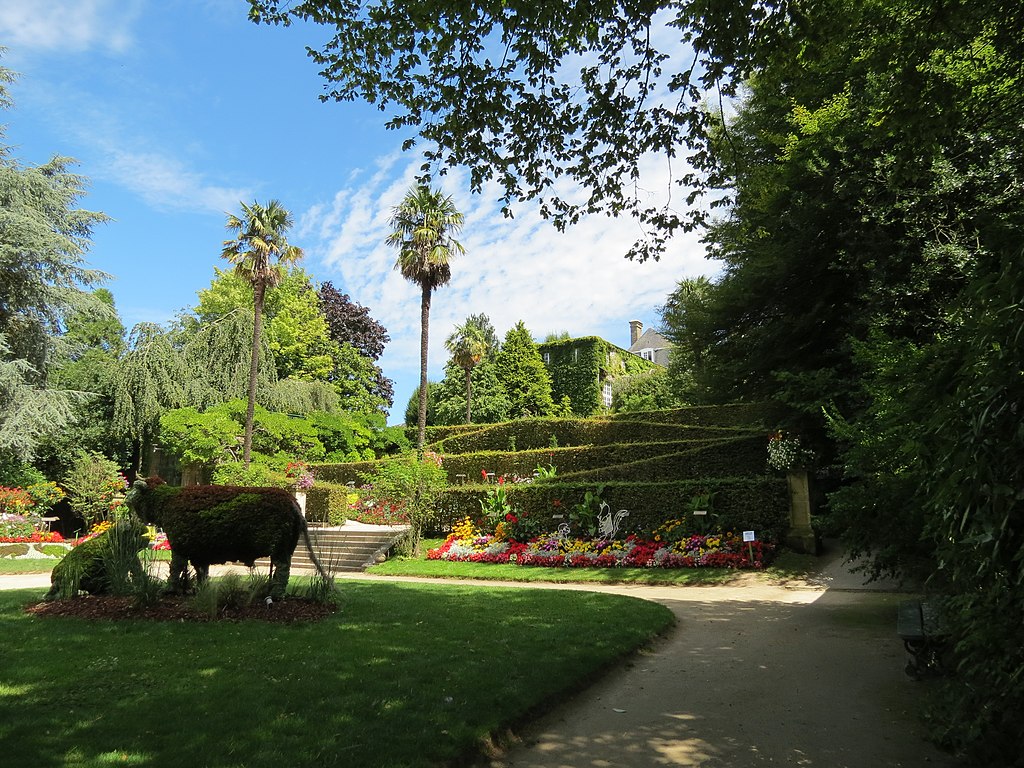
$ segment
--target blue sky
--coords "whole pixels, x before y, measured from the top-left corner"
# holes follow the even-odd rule
[[[319,282],[331,281],[387,327],[392,340],[379,363],[396,385],[391,423],[399,422],[418,379],[419,291],[393,271],[394,252],[383,244],[391,211],[411,185],[422,158],[400,150],[405,135],[383,129],[386,115],[363,103],[321,103],[322,81],[304,51],[328,37],[316,26],[258,27],[247,21],[245,0],[0,0],[0,44],[8,49],[1,63],[21,74],[12,91],[16,107],[2,116],[14,157],[26,164],[41,164],[56,154],[73,157],[91,186],[80,207],[105,212],[112,220],[96,230],[87,263],[112,275],[109,284],[126,327],[142,321],[165,322],[196,302],[196,292],[208,286],[220,260],[226,214],[239,211],[239,201],[278,199],[296,218],[291,240],[305,250],[304,268]],[[639,319],[648,327],[658,324],[657,309],[680,278],[715,272],[694,236],[679,236],[659,263],[635,264],[622,257],[639,232],[634,221],[593,216],[562,235],[539,217],[533,204],[519,204],[513,220],[502,218],[499,190],[491,188],[472,196],[464,175],[456,171],[439,181],[467,218],[460,240],[468,252],[453,263],[453,281],[435,294],[431,313],[430,376],[440,378],[446,356],[442,341],[469,313],[488,313],[500,335],[521,319],[538,339],[552,332],[599,336],[628,347],[628,320]],[[654,160],[643,176],[655,196],[665,187],[666,171]]]

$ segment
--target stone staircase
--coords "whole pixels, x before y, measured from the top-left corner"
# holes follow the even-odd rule
[[[317,556],[328,572],[358,572],[383,559],[387,552],[404,533],[402,529],[372,528],[354,528],[349,525],[338,528],[310,528],[309,533]],[[316,572],[302,537],[294,552],[291,566],[293,575]],[[269,560],[257,560],[257,568],[269,568]]]

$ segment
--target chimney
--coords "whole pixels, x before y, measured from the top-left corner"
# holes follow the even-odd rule
[[[643,323],[638,320],[633,320],[629,322],[630,330],[630,346],[636,343],[642,334],[643,328]]]

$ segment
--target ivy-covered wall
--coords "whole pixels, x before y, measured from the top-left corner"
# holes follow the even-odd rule
[[[552,398],[557,403],[565,396],[569,397],[573,412],[577,416],[586,417],[600,411],[602,407],[602,387],[605,379],[614,379],[621,376],[632,375],[657,365],[598,337],[590,336],[538,344],[538,348],[551,376],[552,384]]]

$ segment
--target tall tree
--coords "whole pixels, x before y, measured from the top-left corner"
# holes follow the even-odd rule
[[[667,387],[679,402],[692,403],[706,402],[712,397],[704,388],[704,359],[708,352],[706,339],[702,334],[706,327],[706,306],[714,289],[714,284],[705,276],[681,279],[660,310],[663,334],[672,344],[672,350],[669,358]]]
[[[513,418],[551,415],[555,408],[551,392],[551,378],[531,335],[521,320],[507,332],[502,345],[495,358],[498,375],[510,401],[510,413]]]
[[[467,424],[472,423],[472,380],[471,376],[473,369],[484,357],[487,352],[487,341],[479,326],[468,322],[458,326],[446,340],[445,344],[456,365],[463,370],[465,377],[466,405],[466,415],[465,420]]]
[[[419,401],[417,446],[421,448],[425,440],[428,383],[427,378],[430,304],[433,291],[449,282],[451,275],[450,262],[453,256],[465,253],[464,247],[453,237],[463,228],[464,217],[456,208],[451,197],[421,184],[411,189],[400,204],[393,209],[391,224],[393,231],[387,238],[386,243],[399,251],[395,269],[406,279],[418,285],[421,290],[421,325]]]
[[[86,267],[84,260],[94,226],[107,220],[107,216],[75,207],[84,192],[87,180],[71,171],[72,159],[56,156],[41,166],[24,166],[12,156],[0,126],[0,459],[31,457],[42,436],[61,431],[74,418],[74,394],[47,386],[47,375],[54,361],[53,348],[69,315],[87,311],[96,317],[113,315],[111,309],[85,289],[107,279],[107,274]],[[7,87],[17,75],[0,66],[0,109],[12,106]]]
[[[237,233],[233,239],[225,241],[222,256],[235,266],[236,272],[247,280],[252,287],[254,300],[253,333],[243,451],[243,463],[248,469],[251,453],[253,421],[255,406],[264,303],[267,289],[279,283],[283,276],[283,266],[296,262],[302,257],[302,249],[288,243],[286,236],[293,224],[291,214],[276,200],[270,200],[265,207],[257,202],[247,205],[242,203],[242,216],[229,215],[226,225],[228,230]]]

